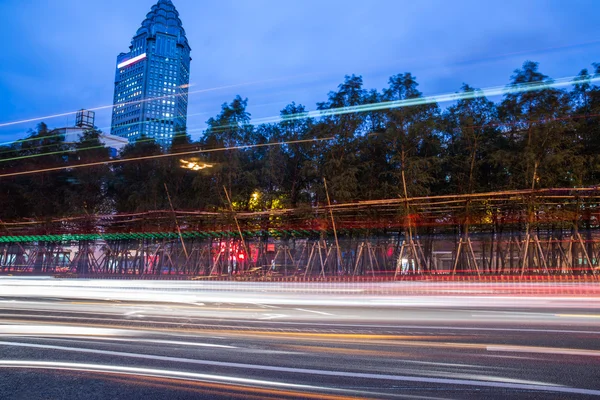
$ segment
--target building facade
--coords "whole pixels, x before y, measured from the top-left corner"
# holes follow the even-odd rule
[[[64,141],[68,144],[70,149],[75,149],[75,144],[80,141],[86,132],[92,130],[96,130],[95,123],[95,112],[83,109],[82,109],[76,113],[76,124],[72,127],[65,127],[52,130],[55,134],[64,136]],[[127,139],[109,134],[99,133],[98,138],[101,144],[108,148],[110,153],[110,158],[115,158],[123,149],[128,143]]]
[[[169,147],[176,132],[185,130],[187,118],[189,78],[191,58],[191,50],[177,10],[170,0],[160,0],[152,8],[131,42],[128,53],[119,54],[117,61],[111,130],[111,134],[128,139],[131,144],[141,137],[153,138],[164,147]]]

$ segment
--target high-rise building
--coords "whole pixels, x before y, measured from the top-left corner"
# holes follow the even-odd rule
[[[142,136],[153,138],[166,148],[171,144],[174,133],[186,128],[191,50],[177,10],[170,0],[160,0],[152,8],[131,42],[130,52],[118,54],[115,82],[111,134],[125,138],[132,142]]]

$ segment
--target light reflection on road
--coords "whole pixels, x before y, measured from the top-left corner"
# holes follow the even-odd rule
[[[492,398],[540,396],[598,396],[595,371],[600,368],[600,289],[588,284],[576,288],[557,285],[462,285],[460,291],[447,285],[408,284],[354,285],[352,294],[342,285],[242,284],[236,293],[234,283],[91,281],[0,278],[0,369],[14,375],[20,371],[89,372],[87,379],[108,379],[131,387],[130,377],[141,377],[132,390],[153,386],[184,395],[218,393],[225,397],[299,398],[337,398],[414,396],[432,398]]]

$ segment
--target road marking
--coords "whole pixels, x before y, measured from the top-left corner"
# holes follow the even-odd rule
[[[486,332],[513,332],[546,333],[563,334],[568,333],[577,334],[600,335],[600,331],[586,330],[552,329],[520,328],[508,328],[500,327],[496,328],[482,327],[434,326],[436,325],[387,325],[326,323],[318,322],[318,327],[345,328],[353,327],[356,328],[377,328],[410,330],[421,329],[447,331]],[[81,317],[27,314],[0,314],[0,319],[4,322],[16,321],[18,323],[31,323],[27,320],[18,318],[30,317],[28,318],[37,318],[45,320],[49,319],[76,320],[89,320],[95,318],[89,317]],[[271,321],[273,320],[263,319],[265,324],[293,326],[315,326],[315,322]],[[207,321],[215,320],[206,316],[188,318],[194,322],[194,325],[201,325],[206,326]],[[111,318],[101,318],[96,325],[113,328],[109,325],[103,322],[125,322],[128,320]],[[111,313],[67,311],[68,314],[83,314],[88,315],[93,314],[102,315],[121,316],[122,314]],[[146,322],[158,325],[169,325],[176,324],[176,321],[172,322],[150,320],[146,320]],[[233,323],[238,322],[247,323],[248,320],[233,318],[226,318],[226,322]],[[171,320],[177,320],[183,317],[162,316],[161,315],[153,317]],[[33,309],[26,311],[44,312],[53,311],[41,309],[37,310]],[[231,325],[218,325],[219,328],[223,328],[234,327]],[[143,330],[153,330],[147,327]],[[208,325],[215,326],[213,323]],[[71,322],[62,322],[68,324]]]
[[[540,315],[536,314],[530,315],[516,315],[504,314],[500,315],[496,314],[472,314],[471,317],[474,318],[500,318],[504,320],[509,319],[529,319],[534,318],[538,319],[543,318],[554,318],[555,316],[554,314],[550,314]]]
[[[329,316],[333,316],[334,314],[327,313],[325,312],[310,310],[299,308],[294,309],[296,310],[311,313],[312,313]]]
[[[134,316],[134,315],[138,316],[139,317],[143,317],[142,315],[135,315],[137,314],[138,314],[142,311],[131,311],[126,313],[123,315],[128,316]]]
[[[257,303],[253,303],[253,304],[263,308],[269,308],[276,309],[280,309],[281,307],[270,305]]]
[[[270,320],[278,318],[283,318],[287,317],[287,315],[281,314],[264,314],[263,313],[264,317],[258,319],[261,320]]]
[[[528,346],[506,345],[491,345],[486,347],[487,351],[506,352],[513,352],[524,353],[541,354],[564,355],[588,356],[591,357],[600,357],[600,351],[595,350],[560,348],[555,348]]]
[[[87,336],[102,336],[106,337],[117,336],[132,336],[134,333],[126,329],[112,329],[92,327],[53,325],[0,325],[0,336],[10,335],[45,336],[45,335],[56,336],[64,335]]]
[[[202,365],[206,365],[247,370],[255,370],[323,376],[341,377],[387,381],[424,383],[448,385],[455,385],[498,388],[544,392],[552,392],[600,396],[600,390],[569,387],[542,382],[538,382],[497,377],[491,377],[493,381],[485,380],[423,377],[415,376],[366,373],[356,372],[322,370],[305,368],[283,367],[267,365],[247,364],[231,362],[188,359],[184,358],[110,351],[34,344],[28,343],[6,342],[0,342],[0,345],[19,347],[44,349],[116,356],[122,357]],[[14,361],[0,360],[0,366],[9,368],[13,367],[30,368],[35,365],[40,365],[40,368],[56,368],[62,363],[31,361]],[[109,366],[115,370],[122,370],[130,367]],[[177,372],[182,374],[186,372]]]
[[[211,348],[234,349],[239,349],[239,347],[232,346],[207,343],[192,342],[174,341],[166,340],[144,339],[135,339],[113,338],[99,338],[95,337],[91,340],[96,340],[114,342],[148,343],[155,344],[179,345],[195,347],[207,347]]]
[[[556,317],[573,318],[592,318],[590,319],[600,318],[600,315],[580,314],[555,314]]]

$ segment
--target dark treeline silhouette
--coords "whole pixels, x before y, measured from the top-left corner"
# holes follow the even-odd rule
[[[554,187],[584,187],[598,185],[600,172],[600,88],[590,80],[600,72],[600,65],[594,65],[595,71],[583,70],[569,88],[554,88],[550,78],[539,71],[537,62],[526,62],[513,75],[503,99],[497,104],[480,95],[477,89],[465,84],[459,93],[468,94],[444,110],[434,103],[417,101],[412,106],[384,109],[373,107],[361,112],[330,113],[326,110],[422,98],[416,78],[409,73],[393,76],[383,91],[364,89],[361,76],[350,76],[317,107],[325,115],[317,119],[300,118],[306,111],[304,106],[293,103],[281,110],[281,122],[252,126],[246,100],[238,96],[210,120],[202,138],[195,143],[183,132],[178,132],[170,149],[163,149],[153,141],[144,138],[126,147],[119,156],[124,159],[170,152],[174,153],[306,140],[301,143],[202,152],[184,157],[169,157],[4,178],[0,182],[0,219],[7,221],[28,218],[41,220],[71,215],[120,213],[170,209],[165,183],[175,210],[229,210],[224,186],[237,210],[257,211],[278,208],[305,208],[326,202],[323,178],[327,180],[331,200],[338,203],[364,200]],[[27,139],[0,148],[0,174],[107,160],[110,152],[100,144],[97,131],[87,132],[78,143],[70,144],[45,125],[41,124]],[[181,168],[181,158],[214,166],[198,171]],[[541,85],[527,91],[513,90],[532,84]],[[309,140],[329,137],[333,140]]]

